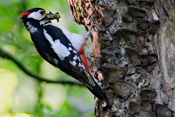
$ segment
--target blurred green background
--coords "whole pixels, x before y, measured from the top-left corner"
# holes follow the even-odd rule
[[[33,79],[27,75],[20,69],[11,61],[0,57],[0,117],[94,117],[94,107],[95,103],[92,95],[86,88],[82,87],[66,85],[58,84],[53,84],[43,83]],[[86,32],[85,28],[75,23],[73,20],[67,0],[0,0],[0,48],[2,48],[11,54],[27,66],[30,70],[39,75],[47,78],[55,80],[62,79],[75,80],[66,75],[58,69],[53,67],[41,58],[37,52],[32,42],[29,34],[23,25],[23,23],[20,19],[22,13],[31,8],[38,7],[44,8],[46,11],[59,12],[61,16],[60,20],[59,25],[63,26],[67,28],[72,32],[78,33],[82,34]]]

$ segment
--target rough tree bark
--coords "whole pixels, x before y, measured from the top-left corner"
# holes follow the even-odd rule
[[[126,117],[130,116],[147,117],[171,117],[175,116],[174,112],[175,110],[175,37],[174,33],[175,29],[175,0],[170,0],[166,1],[162,0],[89,0],[69,0],[69,2],[73,17],[78,24],[83,24],[88,29],[92,22],[91,17],[93,14],[93,22],[105,30],[104,32],[96,32],[94,31],[91,33],[93,48],[91,71],[96,78],[102,83],[110,101],[114,105],[110,108],[104,109],[102,106],[102,102],[98,101],[96,102],[95,115],[99,117]]]

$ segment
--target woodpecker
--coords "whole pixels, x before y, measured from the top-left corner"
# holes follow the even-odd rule
[[[21,18],[26,28],[29,32],[32,40],[39,54],[48,62],[54,66],[59,68],[59,69],[83,83],[97,98],[109,104],[108,99],[104,92],[102,87],[99,83],[98,80],[93,77],[89,72],[82,60],[78,52],[81,52],[83,48],[82,47],[87,40],[90,34],[90,30],[92,29],[92,25],[88,33],[84,35],[77,34],[69,32],[67,29],[51,22],[45,19],[46,13],[44,9],[40,8],[35,8],[27,10],[25,13],[22,14]]]

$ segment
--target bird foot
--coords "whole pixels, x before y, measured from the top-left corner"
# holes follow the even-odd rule
[[[90,28],[92,27],[93,29],[94,27],[99,31],[104,32],[105,30],[94,24],[92,24]],[[95,29],[95,31],[96,31],[96,30]]]
[[[107,103],[104,101],[102,105],[103,108],[107,106]]]

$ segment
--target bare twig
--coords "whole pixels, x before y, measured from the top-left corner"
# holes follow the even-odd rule
[[[46,78],[39,76],[36,74],[27,69],[23,63],[18,60],[9,53],[4,50],[1,48],[0,49],[0,57],[2,57],[10,60],[16,64],[23,72],[35,79],[39,81],[50,83],[55,83],[71,85],[80,86],[84,86],[83,84],[76,82],[71,81],[61,80],[53,81],[55,80],[50,80]]]

